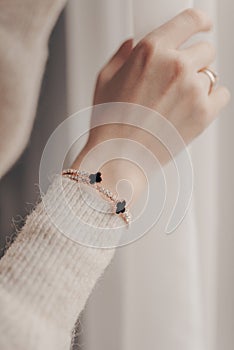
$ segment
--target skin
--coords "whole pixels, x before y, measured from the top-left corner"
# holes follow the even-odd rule
[[[94,104],[99,104],[111,102],[129,102],[145,106],[158,112],[176,127],[186,144],[188,144],[207,128],[207,127],[227,104],[230,98],[230,91],[222,85],[215,88],[209,93],[210,87],[210,80],[204,73],[200,72],[202,68],[212,65],[215,58],[215,47],[206,41],[197,43],[184,49],[180,46],[197,33],[209,31],[213,28],[209,17],[202,11],[195,9],[187,9],[147,35],[134,47],[131,39],[124,42],[115,54],[99,73],[94,96]],[[149,134],[130,126],[118,125],[110,125],[97,127],[91,130],[87,143],[73,164],[73,168],[79,168],[82,161],[90,150],[107,139],[124,138],[130,138],[141,143],[153,152],[162,164],[167,163],[169,159],[161,144],[151,138]],[[119,179],[124,178],[130,181],[134,188],[143,189],[145,184],[141,171],[129,162],[124,160],[109,161],[101,170],[104,176],[104,184],[114,190]],[[143,117],[142,124],[154,128],[154,125],[147,124],[153,121]],[[103,115],[103,119],[108,121],[108,115]],[[96,121],[92,118],[91,125]]]

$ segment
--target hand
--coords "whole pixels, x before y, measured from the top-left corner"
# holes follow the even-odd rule
[[[187,9],[160,27],[150,33],[134,47],[132,40],[126,41],[101,71],[98,77],[94,98],[94,104],[98,104],[110,102],[130,102],[148,107],[160,113],[174,125],[184,140],[188,144],[208,126],[219,112],[228,102],[230,94],[226,87],[220,86],[209,93],[210,82],[207,76],[199,71],[213,63],[215,56],[215,49],[209,42],[200,42],[182,50],[181,46],[192,36],[200,31],[209,31],[212,27],[211,21],[205,13],[194,9]],[[106,125],[91,130],[87,144],[74,164],[77,168],[82,159],[88,151],[98,144],[108,139],[129,137],[139,142],[153,151],[163,164],[168,161],[168,155],[162,150],[162,146],[154,140],[145,132],[134,129],[130,130],[128,126]],[[117,174],[115,180],[122,174],[126,179],[126,161],[118,162],[114,161],[113,166],[108,165],[108,171]],[[142,118],[142,128],[149,123],[148,118]],[[95,123],[93,118],[91,125]],[[132,172],[130,171],[130,180]]]

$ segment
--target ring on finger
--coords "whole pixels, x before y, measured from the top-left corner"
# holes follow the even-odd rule
[[[209,78],[210,82],[210,86],[208,94],[210,94],[217,83],[218,79],[218,74],[211,69],[207,67],[204,68],[199,71],[199,73],[204,73]]]

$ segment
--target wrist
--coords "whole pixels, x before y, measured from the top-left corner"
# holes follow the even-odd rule
[[[91,145],[87,144],[80,153],[75,161],[72,165],[72,168],[76,169],[85,170],[91,173],[99,171],[102,173],[102,183],[104,187],[117,194],[119,198],[126,199],[130,205],[134,204],[139,196],[144,190],[146,188],[147,184],[145,177],[141,169],[135,164],[129,160],[119,158],[115,159],[111,159],[100,166],[96,162],[97,158],[87,156],[92,148]]]

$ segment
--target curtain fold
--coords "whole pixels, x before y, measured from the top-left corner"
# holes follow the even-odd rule
[[[220,172],[221,145],[226,152],[229,147],[222,143],[224,129],[229,125],[227,120],[225,126],[218,120],[190,146],[195,176],[193,200],[189,211],[181,225],[170,237],[162,233],[163,226],[158,226],[137,242],[117,250],[114,260],[90,299],[83,318],[84,342],[84,350],[110,350],[149,349],[172,350],[209,350],[220,349],[217,338],[223,334],[219,326],[219,316],[225,322],[225,315],[217,307],[224,305],[221,287],[217,287],[220,281],[228,286],[222,275],[223,268],[227,267],[228,261],[220,263],[225,252],[225,243],[220,252],[220,220],[222,211],[220,207],[220,180],[225,178]],[[194,40],[207,39],[219,43],[224,39],[220,35],[226,17],[220,18],[219,8],[220,0],[189,1],[185,0],[169,1],[141,0],[102,0],[96,1],[70,0],[66,11],[67,25],[67,70],[68,105],[70,114],[90,105],[96,75],[101,67],[117,48],[123,40],[132,36],[138,40],[148,32],[173,16],[184,8],[194,6],[203,9],[209,13],[216,25],[213,34],[201,34]],[[223,52],[219,52],[219,63],[225,62],[225,49],[227,55],[227,47],[222,43]],[[228,333],[229,338],[225,349],[232,349],[231,345],[232,335]],[[168,187],[174,188],[172,178]],[[229,214],[229,225],[225,225],[226,230],[231,227]],[[223,16],[231,17],[222,9]],[[170,178],[170,165],[166,170]],[[225,0],[226,8],[231,5]]]

